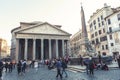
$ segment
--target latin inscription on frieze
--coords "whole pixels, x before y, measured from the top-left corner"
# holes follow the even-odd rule
[[[17,34],[16,38],[26,38],[35,39],[33,38],[38,39],[65,39],[69,40],[70,38],[67,36],[63,36],[51,35],[36,35],[24,34]]]

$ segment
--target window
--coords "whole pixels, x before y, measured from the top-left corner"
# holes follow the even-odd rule
[[[104,21],[102,21],[102,25],[104,25]]]
[[[108,49],[108,45],[106,45],[106,49]]]
[[[98,16],[98,18],[98,23],[100,20]]]
[[[95,34],[96,37],[98,35],[96,31]]]
[[[120,14],[117,15],[118,19],[119,21],[120,19]]]
[[[94,34],[92,34],[91,37],[94,38]]]
[[[93,22],[94,26],[96,23],[95,19]]]
[[[102,45],[102,50],[104,50],[104,45]]]
[[[107,40],[107,36],[104,36],[103,39],[103,41],[106,41]]]
[[[96,38],[96,44],[100,43],[99,42],[98,38]]]
[[[101,43],[103,41],[101,36],[100,39]]]
[[[107,40],[107,36],[102,36],[104,37],[100,37],[100,41],[102,42]]]
[[[113,28],[109,27],[109,31],[111,34],[112,30],[112,29]]]
[[[101,34],[101,30],[99,30],[99,34]]]
[[[112,39],[112,35],[109,35],[110,39],[111,41]]]
[[[90,25],[90,29],[92,26],[92,22]]]
[[[111,46],[114,46],[113,42],[112,44],[111,42]]]
[[[93,30],[92,23],[90,25],[90,31],[92,31]]]
[[[93,39],[92,44],[95,44],[95,41]]]
[[[108,19],[108,25],[112,24],[111,23],[110,19]]]
[[[101,15],[101,20],[103,20],[103,15]]]
[[[98,26],[101,27],[101,25],[102,24],[98,23]]]

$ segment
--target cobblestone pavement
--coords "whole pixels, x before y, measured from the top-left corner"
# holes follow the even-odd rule
[[[59,80],[60,80],[59,78],[57,79],[56,76],[56,72],[55,68],[54,70],[49,70],[46,68],[40,68],[36,71],[35,69],[31,69],[24,74],[25,75],[18,75],[16,69],[12,71],[14,72],[10,73],[7,73],[3,72],[3,78],[2,76],[3,80]],[[73,71],[67,71],[68,75],[67,79],[66,77],[65,79],[64,75],[62,80],[120,80],[120,70],[118,69],[112,69],[114,70],[106,71],[95,71],[95,72],[94,76],[87,75],[86,73],[82,73]]]

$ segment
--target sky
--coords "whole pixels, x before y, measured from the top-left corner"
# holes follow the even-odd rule
[[[108,3],[106,4],[114,8],[115,8],[120,6],[120,0],[0,0],[0,38],[6,39],[8,43],[8,45],[11,45],[11,30],[17,27],[19,27],[21,21],[22,22],[29,22],[38,21],[47,22],[51,24],[60,25],[62,25],[62,29],[67,32],[71,34],[74,34],[79,31],[80,28],[81,30],[81,15],[80,17],[81,4],[81,2],[84,10],[86,22],[86,25],[90,17],[97,9],[101,9],[104,5],[104,3]]]

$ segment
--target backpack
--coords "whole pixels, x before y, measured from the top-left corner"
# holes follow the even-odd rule
[[[67,64],[65,62],[65,68],[67,68]]]
[[[64,62],[62,62],[62,66],[63,68],[67,68],[67,64]]]

